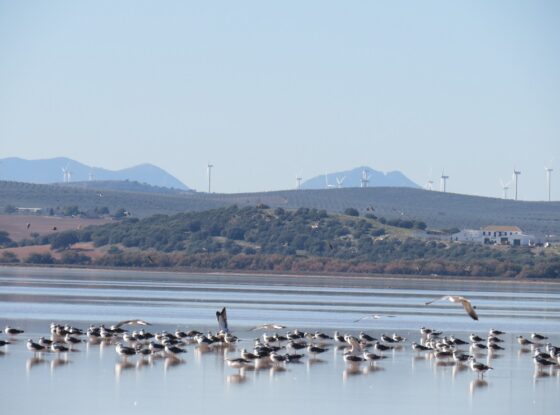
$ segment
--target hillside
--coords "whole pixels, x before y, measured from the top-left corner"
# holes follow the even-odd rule
[[[527,232],[560,235],[560,202],[527,202],[489,198],[407,188],[354,188],[311,190],[295,190],[257,193],[229,194],[188,193],[178,194],[149,194],[136,192],[104,191],[102,197],[94,190],[47,185],[41,185],[0,181],[0,208],[10,204],[19,207],[34,207],[49,208],[76,205],[83,211],[93,210],[97,207],[108,206],[111,212],[124,207],[135,217],[145,217],[156,213],[167,214],[190,211],[201,211],[235,204],[239,206],[255,206],[261,202],[272,207],[297,208],[302,207],[324,209],[330,212],[342,212],[349,207],[354,207],[362,213],[373,213],[379,217],[413,219],[425,221],[430,228],[478,228],[488,225],[517,225]]]
[[[323,175],[316,176],[303,182],[301,188],[306,189],[346,188],[358,187],[362,187],[362,182],[363,172],[367,171],[368,187],[404,187],[419,188],[419,186],[399,171],[384,172],[378,171],[366,166],[362,166],[350,170],[331,173],[327,173]]]
[[[388,226],[370,216],[365,218],[359,217],[354,209],[348,209],[344,215],[330,214],[323,210],[303,208],[292,210],[262,206],[257,207],[230,207],[201,212],[182,213],[170,216],[158,215],[143,219],[130,218],[113,223],[45,235],[37,235],[18,244],[11,242],[3,234],[5,250],[0,250],[0,262],[23,262],[45,264],[59,263],[108,266],[145,267],[302,272],[375,273],[387,274],[442,275],[560,278],[560,257],[555,250],[542,248],[535,249],[446,242],[426,241],[414,238],[412,230]],[[422,223],[415,222],[411,226],[423,227]]]
[[[61,157],[49,159],[27,160],[15,157],[0,159],[2,181],[3,180],[43,184],[64,182],[65,177],[62,169],[67,169],[71,172],[70,177],[70,182],[84,182],[90,179],[104,181],[122,181],[126,180],[146,183],[150,185],[184,190],[188,190],[187,186],[166,171],[151,164],[143,164],[115,171],[93,166],[88,166],[72,159]]]

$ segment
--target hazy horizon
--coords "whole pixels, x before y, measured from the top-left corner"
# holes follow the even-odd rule
[[[381,3],[295,2],[269,4],[253,1],[211,3],[128,1],[69,2],[61,1],[0,2],[0,157],[34,158],[69,157],[85,164],[117,170],[148,162],[162,168],[195,190],[207,190],[206,164],[213,163],[213,190],[226,193],[294,188],[296,174],[306,178],[365,165],[384,172],[398,170],[423,187],[431,176],[437,190],[442,169],[449,177],[448,192],[501,197],[500,179],[510,181],[514,166],[521,171],[518,196],[522,200],[547,200],[545,165],[552,168],[552,199],[560,199],[560,189],[560,3],[552,1],[522,2],[448,2],[442,1]]]

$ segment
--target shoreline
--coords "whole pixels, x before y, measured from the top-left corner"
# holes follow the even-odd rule
[[[164,274],[169,276],[189,278],[198,277],[239,277],[244,278],[263,277],[267,279],[283,279],[295,281],[299,279],[306,279],[319,282],[327,280],[341,282],[345,281],[376,282],[384,281],[403,282],[420,282],[463,283],[492,284],[533,285],[549,285],[560,286],[560,281],[552,279],[515,279],[500,277],[443,276],[400,274],[364,274],[342,273],[326,273],[322,274],[312,273],[292,273],[268,271],[238,271],[198,269],[184,269],[176,268],[172,270],[165,268],[144,268],[122,267],[117,268],[111,267],[89,267],[52,265],[52,266],[25,264],[0,264],[0,273],[6,270],[43,270],[60,271],[67,273],[78,271],[125,274],[133,272],[141,276],[148,276],[156,274]]]

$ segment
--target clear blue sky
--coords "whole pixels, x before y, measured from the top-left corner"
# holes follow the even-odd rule
[[[520,197],[526,200],[546,198],[544,166],[553,163],[553,197],[560,200],[560,1],[286,1],[276,2],[250,1],[195,2],[179,1],[0,1],[0,157],[42,158],[65,155],[90,165],[116,169],[149,161],[167,170],[192,187],[205,190],[207,161],[214,163],[214,190],[224,192],[271,190],[294,187],[296,173],[309,176],[366,165],[382,171],[400,170],[421,185],[444,170],[451,176],[447,186],[450,191],[499,197],[499,179],[509,180],[514,164],[521,170]]]

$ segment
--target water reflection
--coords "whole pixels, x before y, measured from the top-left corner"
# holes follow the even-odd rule
[[[28,358],[26,361],[26,370],[28,374],[33,367],[40,365],[47,362],[47,360],[39,356],[35,356]]]
[[[475,391],[480,390],[482,390],[488,387],[488,385],[489,385],[487,381],[483,379],[475,379],[470,382],[469,386],[469,390],[471,398],[474,397]]]

